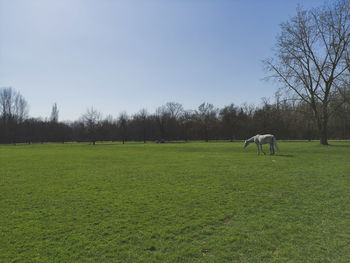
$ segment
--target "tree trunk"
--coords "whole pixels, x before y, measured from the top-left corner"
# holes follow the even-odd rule
[[[323,108],[322,113],[320,113],[318,112],[315,104],[313,100],[313,102],[311,106],[316,120],[316,121],[319,133],[320,140],[320,144],[323,145],[328,145],[328,116],[327,105],[323,105]]]
[[[328,124],[328,120],[324,120],[321,126],[320,133],[320,144],[323,145],[328,145],[328,130],[327,132]]]
[[[321,130],[320,139],[320,144],[324,145],[328,145],[328,143],[327,132],[323,130],[322,132]]]
[[[204,131],[205,129],[205,142],[208,142],[209,140],[208,132],[209,134],[208,129],[206,125]]]

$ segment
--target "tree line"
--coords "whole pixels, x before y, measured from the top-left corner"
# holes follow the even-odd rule
[[[169,102],[157,108],[155,112],[149,113],[145,108],[130,116],[125,111],[114,117],[109,115],[105,117],[93,107],[89,108],[78,120],[67,122],[59,121],[59,110],[57,104],[52,105],[51,115],[45,119],[28,117],[28,104],[22,95],[17,91],[11,88],[1,88],[0,93],[0,143],[14,144],[18,143],[73,142],[90,142],[94,144],[98,141],[119,141],[123,143],[128,141],[157,142],[199,140],[207,141],[214,140],[242,140],[257,134],[272,133],[279,139],[291,139],[310,140],[319,139],[317,123],[314,119],[312,110],[308,104],[301,101],[282,98],[277,92],[273,102],[263,98],[261,105],[257,106],[245,104],[238,106],[233,103],[220,109],[209,103],[203,103],[193,110],[185,110],[181,103]],[[350,139],[350,104],[342,104],[341,108],[337,106],[329,121],[328,132],[330,139]]]

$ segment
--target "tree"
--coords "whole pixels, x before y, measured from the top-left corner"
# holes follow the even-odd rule
[[[19,130],[19,124],[23,123],[28,116],[28,104],[22,95],[11,87],[6,88],[0,88],[0,109],[1,131],[2,135],[1,141],[9,143],[16,143]]]
[[[208,142],[210,136],[210,132],[214,125],[217,119],[217,114],[218,110],[211,104],[203,102],[198,108],[198,111],[196,112],[203,132],[205,141]]]
[[[225,136],[232,141],[236,138],[237,134],[237,120],[238,110],[233,103],[232,105],[226,106],[220,110],[220,114],[221,120],[224,130]]]
[[[22,95],[11,87],[7,88],[1,88],[0,91],[0,113],[1,119],[5,121],[14,120],[17,122],[21,122],[27,118],[28,116],[28,110],[29,112],[28,104]]]
[[[172,102],[167,102],[165,106],[166,110],[168,113],[170,118],[175,119],[177,120],[182,114],[184,110],[182,105],[180,103]]]
[[[182,128],[183,138],[186,141],[188,141],[189,137],[189,131],[192,124],[193,126],[194,118],[194,112],[190,110],[186,110],[185,112],[184,110],[179,120],[179,122]]]
[[[350,50],[348,50],[346,56],[346,62],[348,70],[348,75],[343,78],[342,81],[341,85],[339,85],[337,86],[338,90],[342,97],[347,103],[349,106],[350,104],[350,66]]]
[[[90,108],[88,108],[86,112],[81,118],[83,123],[87,130],[87,134],[90,142],[94,145],[98,138],[98,131],[100,127],[102,118],[102,114],[96,110],[92,107]]]
[[[146,143],[147,131],[147,120],[149,115],[146,109],[141,109],[138,113],[134,115],[133,120],[135,123],[136,121],[136,129],[138,130],[138,134],[142,135],[140,136],[143,140],[144,143]]]
[[[164,142],[167,136],[166,131],[167,123],[169,118],[169,114],[167,111],[165,106],[162,106],[157,108],[155,114],[155,118],[159,132],[159,141]]]
[[[179,103],[173,102],[167,102],[164,107],[166,115],[166,133],[168,137],[168,139],[174,140],[178,140],[179,139],[180,131],[179,122],[180,124],[180,119],[184,112],[183,106]]]
[[[59,111],[56,103],[54,103],[52,107],[52,109],[50,117],[50,121],[54,123],[57,123],[58,121],[58,117]]]
[[[307,104],[312,109],[315,121],[318,128],[320,139],[320,143],[324,145],[328,145],[328,122],[330,117],[335,113],[335,109],[343,104],[344,100],[340,101],[335,107],[330,107],[333,100],[339,97],[339,87],[347,72],[348,66],[346,62],[346,55],[349,50],[350,38],[350,0],[338,0],[332,4],[308,11],[298,8],[296,16],[281,25],[281,32],[278,38],[276,46],[276,52],[274,58],[264,60],[268,70],[272,73],[271,77],[281,83],[290,96],[295,96],[301,101]]]
[[[122,112],[119,116],[118,121],[118,128],[119,128],[122,141],[122,142],[124,145],[127,139],[127,134],[128,124],[129,118],[126,112]]]
[[[117,140],[117,135],[118,131],[117,126],[117,121],[113,119],[112,115],[108,115],[101,121],[101,125],[99,131],[99,135],[102,141],[113,141]]]

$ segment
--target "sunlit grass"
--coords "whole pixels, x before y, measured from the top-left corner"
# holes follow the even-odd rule
[[[350,142],[331,142],[332,146],[325,147],[316,142],[280,142],[277,156],[257,156],[255,144],[244,150],[242,143],[204,143],[144,144],[139,143],[90,145],[86,144],[55,144],[7,146],[0,146],[0,262],[266,262],[348,262],[350,255]]]

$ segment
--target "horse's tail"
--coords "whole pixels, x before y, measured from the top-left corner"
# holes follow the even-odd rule
[[[279,149],[276,138],[274,137],[273,136],[273,140],[274,146],[275,146],[278,151]]]

